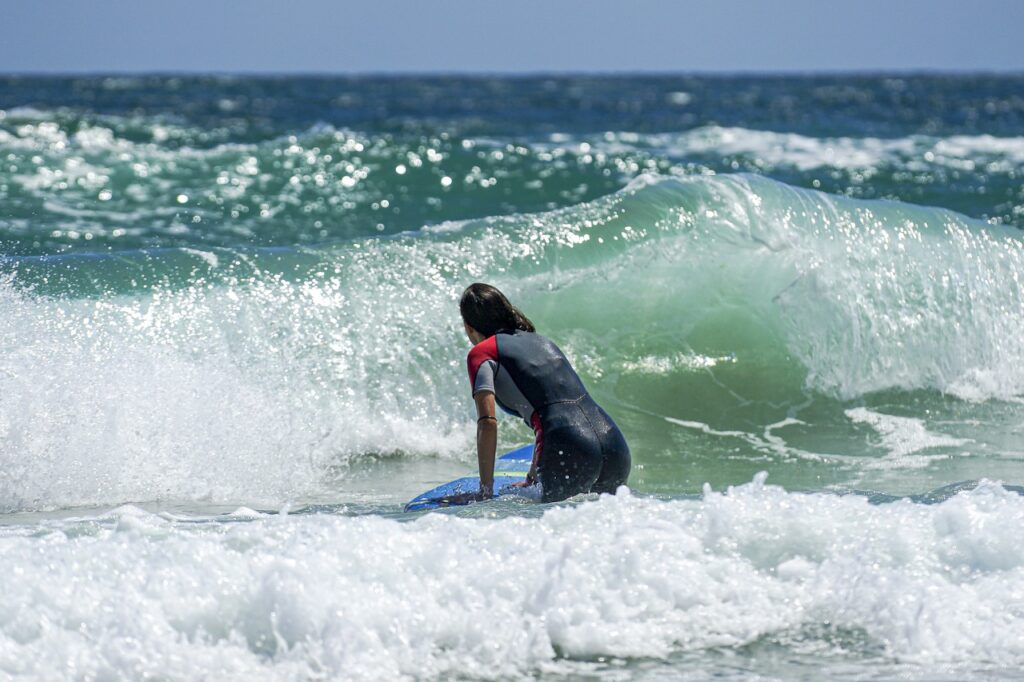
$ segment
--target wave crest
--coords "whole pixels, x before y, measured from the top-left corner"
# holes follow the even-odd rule
[[[464,347],[454,302],[465,283],[485,278],[508,290],[545,332],[565,346],[595,393],[615,401],[648,394],[676,414],[705,421],[762,403],[801,402],[806,391],[845,400],[884,390],[934,390],[977,401],[1012,398],[1024,392],[1024,242],[1016,230],[977,223],[951,212],[896,203],[848,200],[745,175],[680,180],[646,176],[619,193],[580,206],[547,213],[466,222],[389,239],[366,239],[316,250],[195,253],[190,250],[59,259],[22,259],[13,266],[14,279],[0,288],[0,427],[5,442],[0,507],[11,509],[152,499],[274,500],[329,491],[344,462],[367,452],[455,453],[469,446],[469,410],[462,373]]]

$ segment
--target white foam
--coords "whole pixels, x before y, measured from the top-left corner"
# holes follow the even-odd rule
[[[666,101],[673,105],[683,107],[689,104],[693,100],[693,96],[689,93],[684,91],[677,91],[675,92],[671,92],[666,95]]]
[[[790,446],[774,431],[793,425],[799,425],[805,423],[797,419],[788,418],[776,423],[765,426],[761,435],[745,431],[716,429],[703,422],[667,417],[663,417],[664,420],[674,425],[693,430],[715,437],[737,439],[744,442],[759,452],[780,457],[784,460],[799,459],[818,462],[825,461],[843,462],[850,461],[849,457],[838,455],[814,453]]]
[[[958,135],[938,140],[934,145],[934,151],[943,157],[960,158],[989,157],[1003,158],[1015,163],[1024,163],[1024,137],[997,137],[989,135],[970,136]]]
[[[851,138],[847,137],[827,138],[816,138],[798,134],[712,126],[692,131],[680,137],[675,143],[687,152],[733,155],[741,154],[752,155],[764,163],[772,165],[789,165],[803,171],[824,167],[848,169],[860,169],[873,167],[882,160],[897,154],[906,154],[913,150],[914,142],[908,139],[883,140],[878,138]]]
[[[181,250],[195,256],[200,259],[211,268],[217,268],[219,265],[219,257],[214,252],[188,248],[184,248]]]
[[[539,518],[472,519],[432,513],[408,524],[375,517],[298,516],[270,517],[219,525],[179,523],[133,511],[113,522],[52,522],[31,536],[9,532],[0,536],[0,574],[4,575],[5,598],[0,604],[0,672],[30,678],[93,677],[256,678],[436,679],[468,674],[488,680],[579,671],[580,659],[615,657],[666,659],[682,652],[737,649],[766,638],[790,639],[797,631],[810,647],[820,627],[863,633],[863,650],[841,652],[841,661],[882,657],[926,676],[955,665],[1024,666],[1023,616],[1011,601],[1024,587],[1024,547],[1016,539],[1024,519],[1024,500],[991,483],[932,507],[902,503],[874,507],[861,498],[786,493],[759,480],[691,501],[659,501],[622,494],[573,507],[550,510]]]
[[[750,158],[763,167],[792,167],[805,172],[823,168],[832,168],[850,171],[869,171],[885,165],[918,169],[931,165],[973,170],[978,163],[998,164],[989,168],[989,172],[1008,172],[1016,170],[1024,160],[1024,137],[995,137],[990,135],[937,137],[917,135],[895,138],[861,137],[815,137],[799,134],[735,127],[703,126],[678,134],[639,135],[632,133],[608,133],[590,143],[608,153],[627,153],[654,149],[661,155],[684,157],[692,154]],[[576,141],[569,137],[561,142]]]
[[[970,443],[970,441],[941,434],[935,434],[928,431],[923,421],[917,418],[901,417],[876,412],[862,407],[845,410],[845,414],[855,423],[865,423],[872,427],[881,437],[880,445],[888,451],[886,457],[874,463],[870,466],[886,468],[896,466],[903,468],[914,468],[927,466],[932,460],[949,458],[948,454],[907,457],[923,450],[938,448],[959,448]]]
[[[370,453],[442,454],[464,456],[469,449],[471,407],[446,396],[459,394],[463,347],[454,324],[436,323],[457,313],[447,290],[423,288],[419,296],[378,311],[380,279],[341,293],[334,279],[292,284],[270,278],[267,282],[227,287],[197,286],[135,297],[64,300],[32,296],[0,281],[0,439],[5,445],[0,451],[0,510],[22,510],[154,500],[181,500],[278,504],[294,497],[309,499],[331,490],[350,458]],[[433,339],[428,346],[405,346],[417,337]],[[372,337],[381,345],[366,347]],[[420,317],[433,316],[429,326]]]
[[[727,363],[735,363],[735,356],[730,355],[718,356],[713,356],[696,353],[684,354],[680,353],[668,356],[652,355],[642,356],[634,360],[622,361],[621,366],[626,373],[665,375],[680,371],[700,371],[713,368],[720,364]]]

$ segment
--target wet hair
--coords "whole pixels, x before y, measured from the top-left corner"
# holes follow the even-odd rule
[[[502,330],[521,330],[535,333],[535,326],[521,311],[511,304],[502,292],[489,284],[481,283],[473,283],[463,292],[459,306],[462,317],[465,322],[487,338]]]

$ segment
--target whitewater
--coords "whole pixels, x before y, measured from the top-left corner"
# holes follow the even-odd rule
[[[0,124],[0,587],[0,676],[22,679],[332,679],[684,678],[1013,679],[1024,663],[1024,429],[1024,193],[1024,111],[1014,77],[417,79],[3,78]],[[634,454],[629,489],[550,506],[510,500],[422,514],[402,513],[403,502],[440,482],[472,473],[474,423],[456,300],[472,280],[497,284],[567,353],[594,395],[622,427]],[[504,419],[498,447],[509,450],[533,439],[527,427]]]

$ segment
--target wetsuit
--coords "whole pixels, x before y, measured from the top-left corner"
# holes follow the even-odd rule
[[[543,501],[557,501],[584,492],[614,493],[617,487],[627,482],[631,461],[628,446],[621,432],[610,417],[591,397],[566,357],[553,342],[537,334],[519,330],[509,331],[503,330],[473,346],[468,357],[468,368],[474,396],[481,392],[493,392],[497,403],[504,411],[518,415],[533,428],[536,435],[533,460],[541,486]]]

